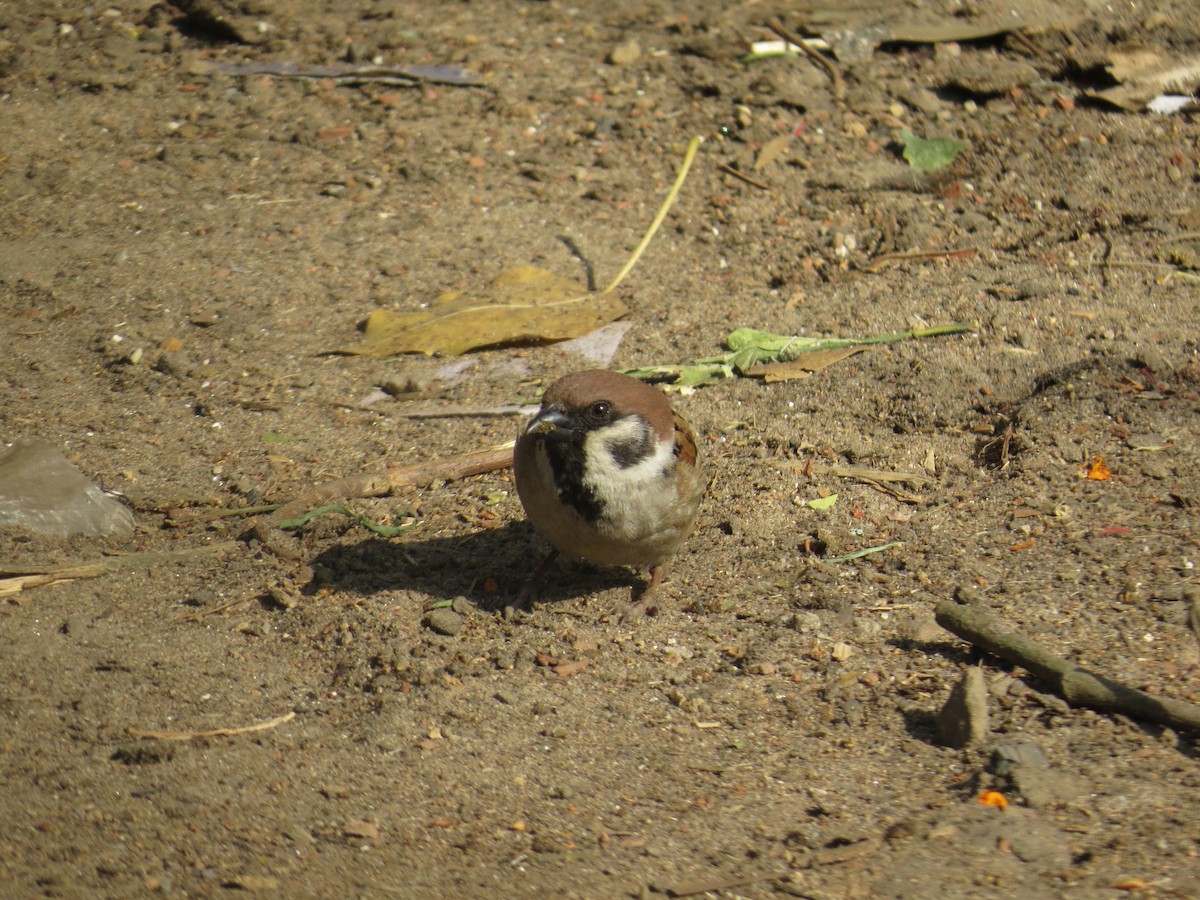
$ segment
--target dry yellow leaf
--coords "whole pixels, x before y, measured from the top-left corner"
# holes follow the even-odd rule
[[[411,352],[458,355],[477,348],[509,344],[551,342],[582,336],[626,314],[627,308],[612,292],[590,293],[574,282],[538,267],[526,265],[503,270],[484,291],[452,291],[442,294],[426,309],[402,313],[378,309],[368,316],[363,342],[340,349],[342,353],[382,357]]]
[[[676,178],[653,221],[619,273],[602,292],[590,292],[569,280],[536,266],[517,266],[502,271],[484,291],[452,291],[441,294],[427,309],[404,313],[378,309],[368,317],[363,341],[334,352],[381,357],[410,352],[461,354],[473,349],[505,345],[553,342],[580,337],[624,316],[629,309],[615,296],[616,289],[636,264],[675,201],[703,138],[694,137],[688,144]]]

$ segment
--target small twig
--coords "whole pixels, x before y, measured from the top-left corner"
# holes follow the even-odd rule
[[[947,601],[938,605],[934,613],[938,624],[967,641],[1009,662],[1022,667],[1049,684],[1071,705],[1115,713],[1179,729],[1200,731],[1200,706],[1172,698],[1154,696],[1084,669],[1053,653],[1031,640],[1007,629],[980,604]]]
[[[597,289],[594,268],[590,260],[578,246],[574,239],[568,235],[560,235],[559,239],[567,248],[572,255],[577,259],[584,269],[588,293],[595,293]]]
[[[513,441],[496,448],[468,453],[446,459],[433,460],[404,467],[381,474],[358,475],[345,477],[318,487],[293,500],[276,510],[270,520],[276,524],[299,516],[310,509],[339,499],[386,496],[403,487],[426,485],[434,481],[452,481],[505,468],[511,465]]]
[[[1047,54],[1030,39],[1026,34],[1019,30],[1014,30],[1006,35],[1006,44],[1017,46],[1028,56],[1039,59],[1047,59]]]
[[[1193,597],[1189,604],[1188,615],[1188,625],[1197,641],[1200,642],[1200,597]]]
[[[1110,282],[1109,273],[1109,268],[1111,267],[1115,250],[1113,241],[1106,232],[1102,232],[1100,236],[1105,246],[1105,252],[1101,262],[1101,275],[1103,287],[1108,287]]]
[[[165,524],[174,527],[183,527],[231,517],[248,516],[254,516],[272,512],[278,508],[279,504],[267,504],[238,508],[203,508],[196,510],[180,508],[168,510]]]
[[[214,737],[222,737],[231,736],[262,731],[274,728],[295,718],[296,713],[292,711],[267,721],[254,725],[216,729],[205,731],[153,731],[133,729],[129,729],[129,733],[133,738],[184,741]]]
[[[72,581],[78,579],[98,577],[111,571],[111,568],[102,563],[94,563],[75,566],[55,572],[24,574],[0,579],[0,597],[18,594],[31,588]]]
[[[900,501],[917,505],[924,503],[926,499],[924,496],[898,488],[890,484],[884,483],[872,478],[859,478],[863,483],[869,485],[882,492]]]
[[[309,511],[294,519],[284,520],[277,523],[279,528],[289,530],[301,528],[314,518],[334,513],[343,515],[351,519],[355,524],[384,538],[397,537],[415,526],[411,523],[400,525],[387,525],[376,522],[364,514],[349,508],[341,504],[330,504]]]
[[[727,890],[752,884],[758,882],[775,880],[786,876],[791,873],[776,872],[757,875],[724,877],[710,876],[664,885],[656,885],[656,889],[670,897],[681,898]]]
[[[720,163],[717,168],[721,171],[743,181],[752,186],[765,190],[771,190],[771,186],[740,171],[726,163]]]
[[[893,541],[886,544],[862,549],[836,557],[823,560],[823,562],[833,564],[850,561],[898,547],[904,544],[900,541]]]
[[[844,863],[867,857],[876,853],[882,848],[883,844],[879,837],[869,836],[861,840],[839,846],[814,849],[804,856],[800,857],[793,865],[798,868],[805,867],[813,868]]]
[[[604,290],[601,294],[609,294],[615,290],[634,267],[647,247],[673,205],[683,185],[703,138],[697,135],[690,140],[675,180],[657,214],[638,245],[617,275]]]
[[[788,31],[778,18],[772,18],[767,23],[768,28],[787,43],[797,46],[816,64],[824,71],[831,80],[833,92],[836,99],[844,99],[846,91],[845,83],[836,65],[826,56],[810,46],[802,39]]]

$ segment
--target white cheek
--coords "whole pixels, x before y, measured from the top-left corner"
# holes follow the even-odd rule
[[[628,417],[589,434],[585,440],[585,451],[587,466],[584,481],[603,497],[610,497],[615,494],[642,490],[652,484],[661,482],[673,462],[674,447],[671,441],[656,441],[653,454],[631,466],[622,468],[608,451],[611,444],[636,441],[648,426],[637,418]]]

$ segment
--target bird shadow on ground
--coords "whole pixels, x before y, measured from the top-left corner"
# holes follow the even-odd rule
[[[502,609],[516,598],[524,583],[550,549],[526,523],[512,523],[462,536],[391,540],[374,536],[330,547],[309,561],[315,576],[304,591],[309,594],[325,588],[354,592],[364,596],[399,590],[419,592],[437,600],[464,597],[484,610]],[[545,574],[533,600],[534,605],[559,602],[627,586],[639,592],[643,579],[638,573],[623,567],[604,567],[560,557]]]

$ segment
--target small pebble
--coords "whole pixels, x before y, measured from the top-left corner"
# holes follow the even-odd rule
[[[820,616],[814,612],[808,611],[802,611],[795,614],[792,620],[792,627],[797,631],[804,633],[819,630],[822,624]]]
[[[220,319],[220,314],[216,311],[211,309],[207,309],[196,312],[192,315],[189,320],[192,324],[201,327],[210,327],[219,323]]]
[[[438,608],[430,611],[426,618],[426,625],[436,633],[448,636],[457,635],[462,629],[465,623],[464,617],[450,608]]]
[[[642,51],[639,43],[633,39],[619,43],[613,47],[608,56],[607,60],[610,64],[620,66],[631,64],[641,57]]]
[[[861,641],[872,641],[878,639],[882,631],[882,626],[880,622],[873,619],[863,618],[855,618],[853,626],[856,638]]]

